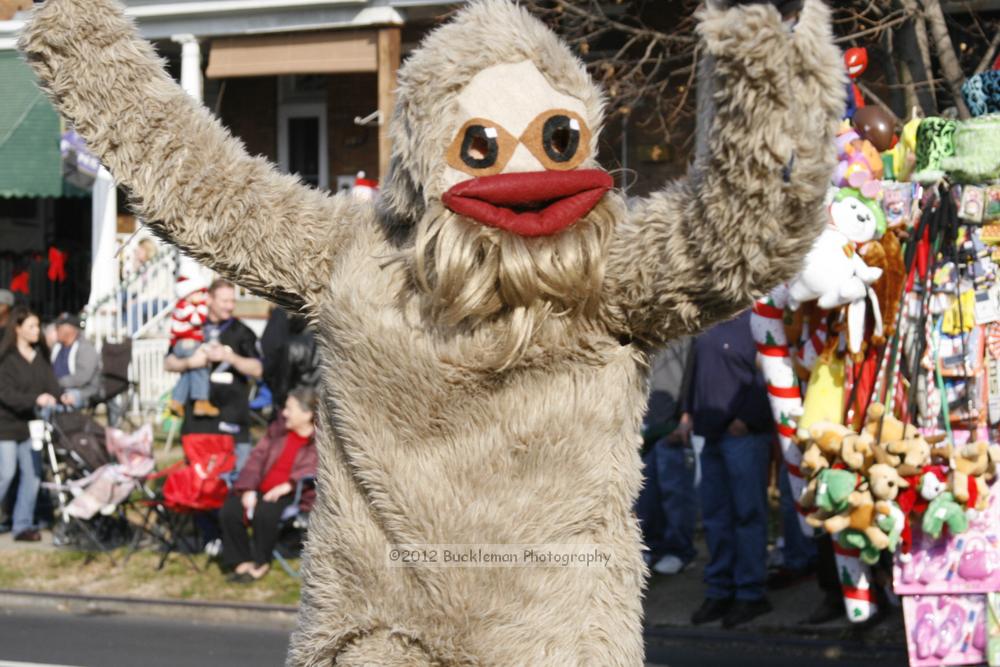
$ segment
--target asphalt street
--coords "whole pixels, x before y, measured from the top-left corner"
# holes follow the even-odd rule
[[[52,613],[14,608],[0,611],[0,667],[177,667],[281,667],[290,635],[286,628],[213,625],[188,620],[130,617],[125,615]],[[814,641],[777,640],[769,637],[746,637],[737,640],[664,632],[647,638],[647,667],[699,667],[715,665],[732,665],[742,667],[797,667],[811,663],[816,667],[891,667],[906,665],[905,655],[897,649],[873,651]]]

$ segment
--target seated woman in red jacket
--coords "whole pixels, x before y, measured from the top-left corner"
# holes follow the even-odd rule
[[[258,580],[269,572],[274,547],[277,541],[282,513],[293,502],[296,485],[299,481],[316,476],[317,456],[314,441],[314,426],[318,397],[313,389],[299,388],[290,392],[280,419],[273,424],[251,453],[220,513],[223,546],[222,555],[223,564],[234,570],[231,580],[246,583]],[[315,496],[314,489],[303,489],[300,501],[300,511],[309,511]],[[248,524],[253,528],[252,541],[248,533]]]

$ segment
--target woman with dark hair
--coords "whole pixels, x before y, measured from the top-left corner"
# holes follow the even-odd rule
[[[20,541],[40,541],[40,535],[32,522],[41,479],[41,453],[32,448],[28,422],[35,419],[35,409],[55,406],[61,390],[49,361],[49,352],[41,334],[39,318],[26,307],[18,306],[13,309],[0,341],[0,500],[5,496],[16,473],[21,472],[13,514],[13,527],[14,539]]]
[[[234,570],[231,580],[246,583],[260,579],[269,571],[273,550],[278,538],[281,516],[293,500],[297,483],[316,476],[317,456],[314,441],[315,421],[318,399],[315,390],[298,387],[290,392],[280,419],[273,424],[251,453],[220,513],[223,546],[222,557],[224,565]],[[303,489],[299,502],[299,511],[310,511],[315,495],[314,489]],[[248,525],[253,528],[252,542],[247,529]]]

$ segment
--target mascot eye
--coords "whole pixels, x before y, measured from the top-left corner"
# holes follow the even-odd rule
[[[516,149],[518,140],[497,123],[485,118],[474,118],[465,123],[456,133],[446,152],[446,161],[451,168],[474,177],[486,176],[501,173]]]
[[[499,155],[498,132],[496,128],[476,124],[466,128],[460,154],[460,158],[464,164],[473,169],[486,169],[492,167],[496,164]]]
[[[542,137],[543,147],[547,156],[555,163],[564,163],[570,161],[576,154],[579,149],[581,134],[581,126],[578,120],[565,115],[557,115],[549,118],[542,127]]]
[[[565,109],[551,109],[536,117],[521,136],[521,141],[546,170],[571,170],[581,165],[588,158],[591,141],[591,133],[584,120],[575,112]]]

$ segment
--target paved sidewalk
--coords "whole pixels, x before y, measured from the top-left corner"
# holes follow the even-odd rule
[[[670,576],[651,574],[644,601],[646,627],[691,631],[696,634],[711,633],[741,635],[780,635],[805,639],[812,638],[888,642],[903,645],[904,631],[901,610],[892,609],[881,623],[869,628],[860,628],[844,618],[823,625],[811,626],[802,625],[801,621],[821,602],[822,595],[813,576],[793,586],[779,591],[769,591],[768,597],[774,607],[773,611],[731,631],[722,630],[720,621],[696,627],[690,625],[690,617],[703,601],[704,591],[702,580],[703,569],[707,561],[707,551],[703,543],[698,543],[699,556],[680,574]]]
[[[0,534],[0,551],[25,550],[44,551],[57,549],[52,543],[52,535],[51,531],[46,530],[41,532],[42,538],[41,542],[14,542],[12,532],[7,532]]]

